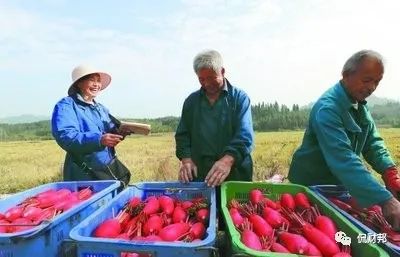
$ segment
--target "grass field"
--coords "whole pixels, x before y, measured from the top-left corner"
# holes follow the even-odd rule
[[[61,170],[65,154],[55,141],[20,141],[18,142],[0,142],[0,194],[13,193],[45,183],[61,180]],[[175,146],[173,134],[158,134],[147,136],[128,137],[118,146],[117,151],[120,158],[133,172],[133,176],[131,182],[146,181],[176,180],[179,163],[175,156]],[[293,132],[268,132],[256,134],[255,147],[253,154],[254,164],[254,180],[263,180],[276,173],[286,175],[290,164],[292,154],[301,142],[303,131]],[[400,160],[400,129],[381,129],[381,134],[397,164]]]

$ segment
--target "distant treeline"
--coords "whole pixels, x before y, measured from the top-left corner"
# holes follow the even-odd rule
[[[276,102],[274,103],[260,103],[252,106],[253,124],[255,130],[260,132],[265,131],[294,130],[301,130],[305,128],[307,124],[310,108],[301,108],[295,103],[291,108],[285,105],[280,105]],[[0,141],[29,140],[43,140],[52,139],[50,120],[30,123],[12,124],[0,124]],[[370,109],[377,125],[383,127],[400,127],[400,103],[396,102],[393,102],[384,104],[371,106]],[[171,132],[175,131],[179,121],[179,117],[172,117],[167,117],[152,119],[121,119],[125,120],[151,124],[152,128],[152,133]]]

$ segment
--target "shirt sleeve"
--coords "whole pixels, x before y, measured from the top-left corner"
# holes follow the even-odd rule
[[[56,141],[64,150],[68,152],[72,152],[78,154],[86,154],[101,150],[105,148],[105,146],[102,146],[100,142],[102,133],[98,131],[92,132],[93,131],[81,132],[78,118],[73,107],[72,103],[63,100],[55,106],[52,116],[52,133]]]
[[[356,198],[360,205],[364,207],[384,202],[392,197],[391,193],[384,188],[372,175],[366,168],[359,156],[355,154],[351,147],[351,142],[347,135],[340,116],[333,110],[327,107],[323,107],[317,111],[312,121],[312,126],[314,130],[324,157],[328,166],[333,174],[338,178],[349,191],[352,196]]]
[[[223,152],[225,154],[231,155],[235,159],[235,163],[241,163],[244,157],[250,154],[253,148],[254,134],[252,122],[251,107],[250,98],[244,93],[240,95],[235,117],[233,117],[232,121],[235,129],[233,138],[230,141],[228,145],[224,147]]]
[[[191,137],[189,128],[190,124],[189,125],[190,120],[189,118],[190,114],[189,113],[190,109],[189,105],[189,101],[190,100],[186,99],[183,106],[182,111],[181,117],[175,134],[176,150],[176,155],[179,160],[183,159],[184,158],[191,158]]]
[[[368,135],[365,146],[363,150],[363,155],[365,159],[372,167],[376,171],[381,174],[386,170],[391,167],[395,166],[395,164],[391,157],[389,152],[385,146],[384,142],[376,128],[375,123],[373,122]]]

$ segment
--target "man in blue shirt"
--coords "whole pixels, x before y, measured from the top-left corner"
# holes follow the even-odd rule
[[[400,202],[396,199],[400,190],[400,180],[397,169],[376,128],[375,124],[367,107],[365,99],[374,92],[383,76],[384,66],[381,55],[375,51],[363,50],[356,53],[347,60],[342,71],[342,79],[320,97],[311,110],[308,127],[305,132],[302,144],[294,154],[289,173],[290,182],[306,185],[329,184],[343,184],[362,207],[368,207],[375,204],[381,205],[385,216],[395,229],[400,229]],[[386,188],[379,183],[367,169],[361,160],[361,155],[376,171],[382,175]]]
[[[200,53],[195,57],[193,67],[201,85],[200,89],[189,95],[184,102],[181,118],[175,135],[176,145],[176,156],[180,159],[181,163],[179,174],[179,178],[182,182],[197,181],[204,181],[210,186],[217,186],[226,180],[237,180],[252,181],[253,165],[250,153],[253,147],[253,139],[254,135],[252,123],[250,99],[245,92],[231,85],[229,81],[224,77],[225,71],[220,54],[214,50],[209,50]]]

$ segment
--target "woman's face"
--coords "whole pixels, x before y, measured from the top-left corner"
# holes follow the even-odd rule
[[[101,82],[101,78],[99,74],[93,74],[86,76],[88,77],[79,82],[78,87],[79,88],[81,93],[85,100],[92,100],[97,96],[100,91],[102,86]]]

